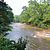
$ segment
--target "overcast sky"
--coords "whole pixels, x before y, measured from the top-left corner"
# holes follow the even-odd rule
[[[28,6],[28,1],[30,0],[5,0],[6,3],[13,9],[13,13],[16,15],[20,15],[20,14],[22,10],[23,5],[24,6]]]

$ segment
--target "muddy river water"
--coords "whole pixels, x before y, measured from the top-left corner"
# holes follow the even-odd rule
[[[31,28],[27,28],[27,25],[26,28],[22,28],[21,26],[26,24],[17,23],[13,23],[9,25],[13,27],[12,31],[7,31],[10,33],[5,37],[11,40],[15,40],[17,42],[20,37],[21,37],[25,38],[26,36],[29,41],[27,45],[27,46],[26,50],[50,50],[50,40],[40,39],[42,38],[37,38],[33,37],[34,35],[36,30],[37,31],[42,31],[40,30]],[[32,35],[33,33],[33,36]]]

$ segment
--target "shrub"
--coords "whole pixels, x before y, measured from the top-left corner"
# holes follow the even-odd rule
[[[0,36],[0,50],[25,50],[27,42],[28,41],[24,39],[23,41],[22,38],[19,39],[17,44],[14,40],[4,39],[3,37],[5,36],[1,35]]]

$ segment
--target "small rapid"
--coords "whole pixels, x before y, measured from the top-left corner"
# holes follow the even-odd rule
[[[9,25],[13,27],[13,29],[11,29],[12,31],[8,31],[9,34],[7,36],[4,37],[10,39],[10,40],[15,40],[17,42],[20,37],[26,38],[27,37],[27,40],[29,40],[28,44],[27,44],[27,47],[26,50],[50,50],[50,40],[41,39],[41,38],[35,38],[36,36],[34,36],[35,35],[35,31],[38,31],[38,30],[32,28],[27,28],[27,25],[26,28],[22,28],[21,26],[24,26],[25,24],[22,24],[22,23],[13,23]],[[32,36],[32,35],[34,35]],[[39,30],[40,31],[40,30]],[[34,37],[33,37],[34,36]]]

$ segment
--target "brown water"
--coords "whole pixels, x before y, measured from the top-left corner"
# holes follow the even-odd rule
[[[34,36],[35,32],[35,31],[39,31],[41,30],[30,28],[22,28],[21,26],[25,25],[24,24],[18,23],[12,23],[11,26],[13,27],[12,31],[8,31],[9,33],[10,34],[5,37],[8,38],[11,40],[15,40],[17,42],[20,37],[21,37],[25,38],[27,35],[27,38],[29,41],[27,45],[27,46],[26,50],[50,50],[50,40],[48,40],[37,38],[35,38],[31,35],[33,34]],[[27,26],[26,25],[26,27],[27,27]]]

